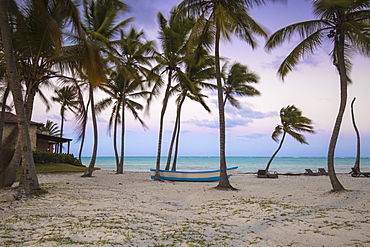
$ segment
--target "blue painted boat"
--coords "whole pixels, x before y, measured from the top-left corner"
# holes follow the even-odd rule
[[[189,171],[182,171],[180,170],[178,171],[160,170],[160,178],[164,180],[177,181],[184,181],[193,182],[197,181],[201,182],[212,181],[219,181],[220,177],[220,171],[219,169],[217,170],[205,170],[193,171],[195,170]],[[235,171],[238,167],[237,166],[233,167],[227,168],[227,176],[230,177]],[[151,180],[152,179],[154,179],[155,175],[155,169],[150,169]]]

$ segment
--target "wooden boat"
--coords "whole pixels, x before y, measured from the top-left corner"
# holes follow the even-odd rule
[[[188,171],[182,171],[180,170],[178,171],[160,170],[160,178],[164,180],[179,181],[204,181],[202,182],[209,181],[218,181],[220,178],[220,170],[204,170],[194,171],[196,170]],[[238,167],[237,166],[233,167],[227,168],[227,176],[230,177],[235,171]],[[150,169],[151,179],[154,179],[155,175],[155,169]]]

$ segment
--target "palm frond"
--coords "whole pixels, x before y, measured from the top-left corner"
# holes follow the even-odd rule
[[[288,72],[292,71],[293,69],[304,56],[311,54],[315,51],[319,45],[321,45],[324,35],[321,30],[318,31],[312,34],[300,42],[288,55],[284,60],[280,66],[277,73],[283,80],[285,76],[286,76]]]

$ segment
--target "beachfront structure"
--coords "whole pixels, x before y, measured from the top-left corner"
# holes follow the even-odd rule
[[[73,139],[64,138],[56,136],[52,136],[45,132],[38,130],[45,124],[32,121],[30,121],[30,126],[29,128],[31,143],[33,151],[40,151],[47,152],[58,153],[59,149],[58,147],[63,143],[68,143],[67,148],[67,152],[69,155],[70,147],[70,143]],[[17,116],[9,112],[6,112],[4,118],[3,140],[7,140],[12,135],[16,135],[17,120]]]

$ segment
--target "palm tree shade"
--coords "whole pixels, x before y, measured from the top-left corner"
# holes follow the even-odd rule
[[[288,55],[281,64],[278,70],[278,74],[283,78],[296,66],[299,61],[309,54],[313,54],[324,41],[324,39],[328,39],[333,43],[333,48],[330,54],[334,65],[338,72],[340,80],[340,103],[338,113],[334,125],[328,149],[328,157],[327,164],[329,177],[334,191],[340,191],[345,189],[336,176],[334,164],[335,151],[347,102],[347,86],[351,81],[349,78],[349,72],[351,68],[350,55],[354,52],[358,52],[366,56],[370,56],[370,37],[368,32],[370,25],[370,1],[366,0],[340,0],[336,1],[326,0],[317,0],[313,2],[314,9],[317,19],[296,23],[283,28],[277,31],[271,36],[267,42],[266,47],[269,50],[298,35],[302,40]]]

